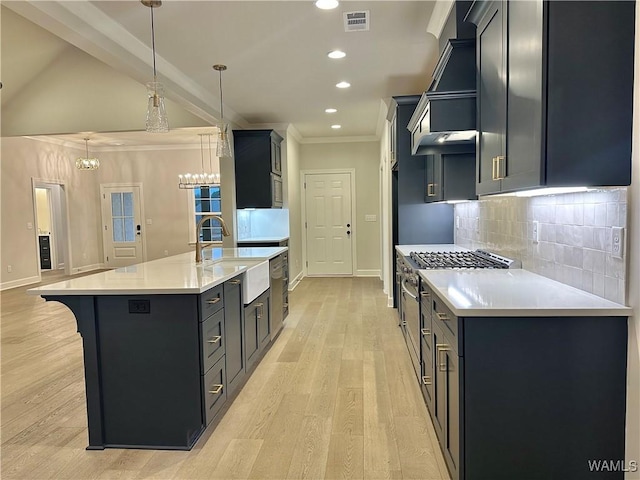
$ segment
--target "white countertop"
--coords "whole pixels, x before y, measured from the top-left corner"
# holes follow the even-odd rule
[[[253,237],[238,239],[237,242],[240,243],[250,243],[273,242],[280,242],[284,241],[289,240],[289,236],[279,236],[281,237],[273,236],[251,236]]]
[[[26,292],[35,295],[117,295],[140,294],[150,295],[155,294],[199,294],[244,272],[249,268],[274,257],[286,251],[288,247],[249,247],[245,248],[205,248],[203,252],[203,263],[196,266],[194,251],[130,266],[63,281],[31,289]]]
[[[453,244],[425,244],[421,245],[396,245],[395,249],[402,255],[407,256],[412,252],[454,252],[469,251],[469,249]]]
[[[510,317],[591,316],[628,316],[632,314],[632,309],[559,282],[547,278],[525,270],[517,269],[504,270],[480,269],[478,270],[420,270],[419,274],[452,311],[455,315],[463,317],[484,316]]]

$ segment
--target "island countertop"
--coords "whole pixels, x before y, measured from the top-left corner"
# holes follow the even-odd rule
[[[536,317],[605,316],[628,316],[632,314],[632,309],[570,286],[522,269],[501,269],[457,270],[420,270],[419,275],[434,292],[457,317]]]
[[[195,264],[194,252],[190,252],[81,277],[29,289],[26,293],[34,295],[119,295],[142,294],[146,295],[161,294],[199,294],[243,273],[251,267],[275,257],[286,251],[288,247],[252,247],[248,248],[204,248],[203,253],[203,262],[199,265]]]

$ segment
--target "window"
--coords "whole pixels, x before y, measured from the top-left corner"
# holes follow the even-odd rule
[[[193,201],[195,217],[195,222],[194,227],[199,222],[204,214],[214,214],[221,215],[221,207],[220,186],[212,186],[210,187],[201,187],[193,190]],[[218,221],[209,219],[205,221],[199,233],[201,242],[222,242],[222,230]]]
[[[133,192],[118,192],[116,193],[111,193],[111,202],[113,241],[114,243],[123,242],[131,242],[135,241],[134,227],[135,221],[133,210]]]

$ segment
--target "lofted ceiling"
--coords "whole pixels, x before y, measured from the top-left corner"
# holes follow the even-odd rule
[[[428,87],[438,55],[438,37],[452,5],[452,1],[342,1],[336,10],[319,10],[312,1],[210,1],[164,0],[162,6],[154,10],[158,75],[166,88],[168,98],[204,122],[196,127],[213,123],[219,116],[218,73],[212,69],[212,64],[223,63],[229,67],[223,75],[224,116],[243,128],[258,128],[263,125],[293,125],[302,142],[371,138],[380,134],[381,103],[394,95],[419,94]],[[20,58],[18,71],[6,72],[2,81],[15,87],[3,89],[2,106],[19,94],[17,86],[27,86],[45,66],[54,67],[70,44],[142,84],[152,78],[150,9],[135,0],[112,1],[3,1],[3,5],[36,25],[11,32],[12,46],[2,50]],[[370,13],[370,30],[361,32],[344,32],[343,13],[364,10]],[[159,135],[137,137],[132,133],[109,136],[103,131],[104,145],[127,144],[140,145]],[[344,50],[348,56],[337,60],[328,59],[327,54],[332,49]],[[79,132],[60,132],[78,141],[86,134]],[[338,89],[334,85],[341,81],[351,82],[351,89]],[[185,130],[191,139],[197,137],[197,130]],[[338,112],[329,115],[323,111],[331,106]],[[140,124],[143,129],[144,113],[140,111]],[[332,124],[341,124],[341,130],[331,129]],[[3,44],[9,32],[2,31]]]

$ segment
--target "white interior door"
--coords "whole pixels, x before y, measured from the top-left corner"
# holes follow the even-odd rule
[[[101,194],[102,219],[103,227],[103,245],[105,266],[111,268],[132,265],[144,261],[141,202],[140,186],[107,186],[101,185]]]
[[[352,210],[351,173],[337,173],[317,174],[305,174],[305,205],[307,250],[307,274],[320,276],[339,275],[353,275],[352,254]]]

